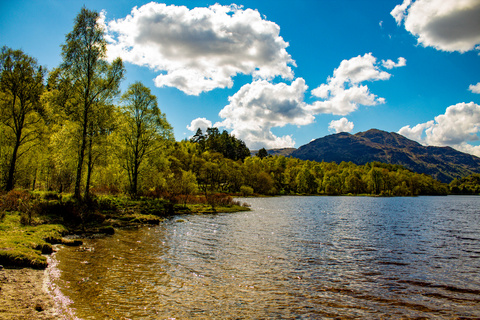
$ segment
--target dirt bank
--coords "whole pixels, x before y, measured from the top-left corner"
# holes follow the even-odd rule
[[[0,270],[0,320],[41,319],[59,319],[63,318],[57,312],[55,308],[55,303],[51,296],[47,291],[44,281],[46,276],[46,270],[36,270],[27,268],[19,269],[6,269],[4,268]]]

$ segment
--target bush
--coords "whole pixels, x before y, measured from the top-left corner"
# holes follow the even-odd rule
[[[42,194],[42,198],[46,200],[61,200],[61,195],[54,191],[47,191]]]
[[[32,197],[28,191],[18,190],[13,190],[4,195],[0,197],[0,211],[13,211],[26,212],[27,208],[27,204],[31,201]]]
[[[252,188],[248,186],[241,186],[240,189],[241,194],[245,197],[250,196],[252,195],[254,191],[253,188]]]
[[[103,185],[94,187],[90,189],[91,193],[92,193],[100,195],[117,195],[120,193],[120,189],[116,186],[111,184],[109,185]]]
[[[3,212],[0,215],[0,221],[5,217],[5,211],[17,211],[21,213],[21,220],[20,220],[23,225],[30,225],[32,222],[32,215],[36,212],[33,203],[33,198],[31,194],[27,191],[21,190],[13,190],[4,195],[0,197],[0,212]]]

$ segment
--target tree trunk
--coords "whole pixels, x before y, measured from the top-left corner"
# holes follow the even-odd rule
[[[85,199],[88,199],[90,197],[89,188],[90,184],[91,174],[93,170],[92,143],[93,137],[90,137],[89,142],[88,154],[87,173],[87,177],[86,182],[84,195]]]
[[[36,183],[37,172],[37,168],[35,168],[35,169],[32,185],[32,191],[35,191]]]
[[[17,132],[16,137],[16,139],[14,149],[12,155],[11,161],[10,163],[8,176],[6,184],[6,191],[11,191],[14,187],[14,182],[15,170],[18,152],[21,142],[21,129]]]
[[[85,105],[84,116],[83,130],[82,137],[82,142],[81,147],[79,152],[79,156],[78,160],[76,178],[75,185],[74,198],[78,200],[82,199],[81,198],[81,192],[80,187],[81,189],[82,172],[85,152],[87,140],[87,123],[88,115],[87,108]]]
[[[17,141],[14,147],[10,164],[8,176],[6,184],[6,191],[9,191],[13,189],[14,187],[14,178],[17,155],[19,147],[18,138]]]
[[[135,198],[137,198],[138,178],[138,168],[139,166],[136,159],[135,158],[134,164],[134,168],[132,178],[132,196]]]

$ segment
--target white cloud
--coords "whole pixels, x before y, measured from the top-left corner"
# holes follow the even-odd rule
[[[480,94],[480,82],[475,85],[471,85],[469,86],[469,90],[474,93]]]
[[[207,8],[198,7],[190,10],[186,7],[151,2],[139,8],[133,8],[131,14],[122,19],[114,20],[104,23],[109,41],[108,50],[109,57],[113,58],[119,56],[125,61],[150,68],[159,72],[154,82],[158,87],[167,86],[175,87],[191,95],[195,95],[218,88],[232,87],[233,82],[232,78],[238,74],[252,75],[256,79],[265,79],[270,80],[277,76],[287,79],[294,79],[291,67],[296,65],[287,51],[288,43],[279,35],[280,27],[273,22],[263,19],[258,11],[250,9],[243,9],[237,5],[223,6],[216,4]]]
[[[405,126],[401,128],[398,132],[400,134],[412,140],[414,140],[421,143],[425,143],[423,136],[424,135],[424,131],[428,128],[433,127],[434,123],[434,119],[427,122],[415,125],[414,127],[410,128],[410,126]]]
[[[338,115],[346,115],[356,110],[359,105],[372,106],[385,103],[385,99],[377,96],[371,93],[366,85],[360,85],[360,83],[367,81],[388,80],[392,75],[381,69],[375,58],[370,52],[364,55],[352,58],[348,60],[343,60],[338,68],[334,70],[333,77],[329,77],[326,84],[321,85],[312,91],[312,95],[325,100],[314,102],[314,109],[315,113],[330,113]],[[382,61],[382,66],[390,69],[394,67],[406,66],[406,59],[400,57],[397,64],[391,60]]]
[[[391,12],[397,23],[399,25],[403,22],[407,31],[417,37],[419,43],[425,46],[431,46],[439,50],[448,51],[456,51],[463,52],[478,49],[476,45],[480,44],[480,0],[417,0],[412,3],[411,0],[405,0],[402,4],[395,7]]]
[[[284,83],[273,84],[264,80],[258,80],[243,86],[239,91],[229,98],[229,104],[222,109],[219,114],[223,121],[214,125],[224,127],[229,129],[233,129],[232,133],[238,138],[243,140],[249,148],[258,149],[263,147],[270,148],[293,147],[295,143],[290,135],[279,137],[273,134],[271,129],[275,127],[282,127],[288,124],[301,126],[314,122],[314,117],[311,111],[311,107],[304,102],[304,94],[307,89],[304,79],[298,78],[289,85]]]
[[[391,14],[395,19],[399,26],[404,19],[406,14],[406,12],[411,3],[411,0],[404,0],[404,1],[401,5],[397,5],[391,12]]]
[[[211,121],[206,119],[207,118],[199,118],[192,120],[190,125],[186,127],[188,128],[187,129],[193,132],[195,132],[199,129],[201,129],[203,133],[205,133],[207,129],[212,127],[212,123]]]
[[[424,144],[438,146],[450,146],[458,150],[480,156],[480,147],[471,145],[468,142],[476,141],[480,139],[478,135],[480,131],[480,105],[471,102],[469,103],[459,103],[447,108],[445,114],[436,116],[433,120],[417,125],[412,128],[406,126],[400,129],[398,133]]]
[[[264,80],[258,80],[244,86],[234,95],[229,98],[229,103],[219,114],[223,121],[214,125],[233,129],[232,134],[244,141],[251,148],[256,149],[264,147],[270,148],[293,147],[295,142],[290,135],[279,137],[272,133],[272,128],[282,127],[288,124],[301,126],[313,123],[317,114],[322,113],[329,113],[345,115],[355,111],[360,104],[370,106],[385,102],[385,99],[370,93],[367,86],[360,83],[367,81],[388,80],[392,75],[380,69],[385,63],[393,68],[403,66],[407,61],[403,58],[399,58],[398,63],[390,62],[377,63],[376,59],[370,52],[362,56],[355,57],[349,60],[343,60],[338,68],[334,70],[333,76],[328,78],[327,83],[320,86],[312,91],[313,95],[325,100],[308,104],[304,102],[304,96],[307,89],[304,79],[298,78],[289,85],[285,83],[274,84]],[[353,130],[353,124],[344,118],[330,123],[330,129],[342,131],[349,131]]]
[[[388,69],[393,69],[393,68],[406,66],[406,59],[402,57],[399,57],[397,63],[389,59],[385,61],[386,60],[382,60],[382,66]]]
[[[354,126],[353,122],[348,121],[348,119],[344,117],[340,118],[342,119],[337,120],[333,120],[329,123],[329,127],[328,127],[331,132],[339,133],[342,132],[350,132],[353,130]]]

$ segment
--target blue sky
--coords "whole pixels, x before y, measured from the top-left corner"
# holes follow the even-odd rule
[[[480,156],[479,134],[480,128],[480,0],[382,0],[360,1],[355,0],[243,1],[168,1],[156,4],[145,1],[60,0],[30,1],[18,0],[14,1],[0,0],[0,45],[23,50],[51,70],[61,63],[61,48],[66,34],[72,30],[75,17],[83,6],[104,13],[103,23],[109,39],[109,57],[122,56],[128,72],[121,88],[140,80],[158,97],[160,108],[174,128],[176,140],[190,137],[197,128],[214,125],[227,130],[246,142],[250,149],[299,146],[326,135],[343,131],[354,133],[374,128],[402,134],[427,145],[451,146],[459,150]]]

